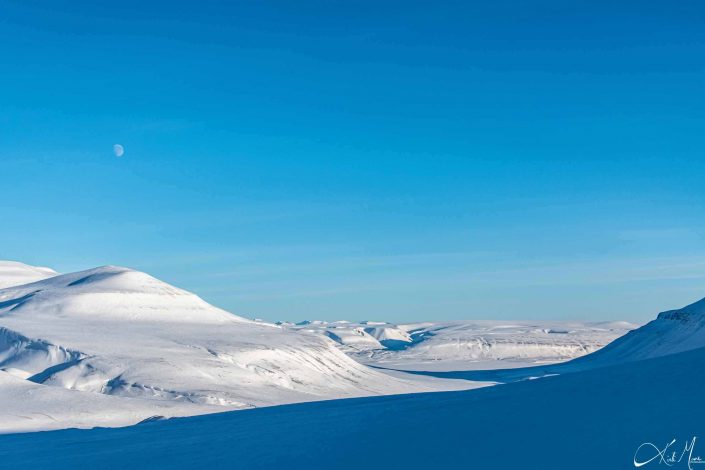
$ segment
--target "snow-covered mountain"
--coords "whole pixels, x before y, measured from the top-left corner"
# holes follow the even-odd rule
[[[12,261],[4,261],[0,260],[0,289],[12,286],[24,284],[41,280],[57,275],[58,273],[49,268],[32,266],[18,262]]]
[[[638,326],[627,322],[612,322],[590,323],[581,322],[479,321],[432,322],[398,325],[381,322],[347,322],[304,321],[295,325],[287,324],[287,328],[316,333],[332,338],[341,349],[359,361],[369,364],[408,370],[466,370],[472,368],[489,368],[512,367],[551,363],[573,359],[593,352]]]
[[[162,282],[144,273],[121,267],[106,266],[85,271],[54,276],[40,281],[0,290],[0,395],[24,403],[22,413],[5,400],[1,408],[0,430],[23,429],[29,420],[35,428],[125,423],[125,416],[106,415],[102,406],[117,410],[116,403],[94,398],[97,394],[141,400],[128,402],[134,422],[156,414],[174,415],[204,413],[204,406],[216,411],[322,399],[435,390],[432,386],[390,377],[356,362],[337,349],[334,342],[321,336],[292,331],[274,325],[247,320],[210,305],[195,295]],[[28,398],[46,401],[46,386],[88,395],[62,394],[62,399],[73,398],[81,413],[96,414],[90,423],[83,419],[63,421],[50,413],[38,402],[35,407],[25,406]],[[158,407],[143,406],[146,400],[163,402]],[[8,386],[25,393],[2,393]],[[101,407],[92,410],[92,401]]]

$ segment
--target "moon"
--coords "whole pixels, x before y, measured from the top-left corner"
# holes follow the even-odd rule
[[[124,152],[124,148],[123,146],[119,144],[115,144],[114,146],[113,144],[113,149],[115,156],[119,157],[123,156]]]

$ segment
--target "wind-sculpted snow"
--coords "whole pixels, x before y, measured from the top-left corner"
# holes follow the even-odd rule
[[[99,426],[126,426],[151,418],[181,416],[212,413],[224,408],[205,405],[198,405],[181,401],[157,400],[119,397],[96,393],[90,393],[39,384],[18,377],[4,371],[0,371],[0,432],[19,432],[58,429],[70,427],[89,428]]]
[[[343,351],[365,363],[401,369],[453,370],[467,368],[478,368],[513,367],[570,360],[594,352],[637,326],[624,322],[583,323],[575,322],[550,322],[464,321],[394,325],[389,323],[373,322],[352,323],[347,321],[335,322],[308,321],[286,327],[323,334],[335,340]]]
[[[85,357],[82,353],[51,344],[43,340],[31,339],[5,328],[0,327],[0,369],[8,373],[24,379],[28,379],[35,382],[40,381],[40,376],[44,371],[56,370],[76,364]]]
[[[24,380],[33,387],[67,389],[91,397],[86,403],[103,404],[91,398],[97,394],[141,401],[179,403],[192,406],[172,407],[169,415],[203,413],[205,408],[236,409],[332,398],[437,390],[427,382],[413,382],[394,378],[357,363],[336,348],[334,342],[321,336],[286,330],[274,325],[246,320],[210,305],[195,295],[164,283],[144,273],[124,268],[108,266],[77,273],[60,275],[36,282],[0,290],[0,371],[14,380]],[[80,426],[88,422],[105,425],[126,424],[125,419],[70,419],[49,413],[57,422],[32,419],[38,428]],[[5,414],[0,416],[0,431],[33,428],[20,415],[11,413],[11,405],[5,403]],[[158,413],[141,404],[131,416],[134,422]],[[45,393],[38,391],[27,396],[41,397]],[[103,410],[93,409],[97,416],[104,416]]]
[[[116,266],[106,266],[80,272],[61,275],[33,283],[7,288],[0,292],[0,307],[13,307],[10,311],[13,315],[20,315],[27,309],[32,317],[42,316],[49,321],[59,318],[132,322],[146,321],[151,322],[165,321],[169,323],[190,322],[201,324],[224,324],[248,321],[208,304],[195,295],[162,282],[144,273]]]

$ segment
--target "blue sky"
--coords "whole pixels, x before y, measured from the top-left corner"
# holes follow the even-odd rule
[[[190,290],[235,313],[269,319],[382,319],[392,321],[476,318],[624,319],[640,321],[705,296],[705,10],[700,2],[268,2],[0,1],[0,221],[0,257],[72,271],[104,264],[128,265]],[[114,143],[125,146],[124,157],[114,156]]]

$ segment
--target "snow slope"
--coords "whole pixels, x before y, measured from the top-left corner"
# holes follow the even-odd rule
[[[414,370],[457,370],[516,367],[565,361],[594,352],[637,326],[626,322],[583,323],[579,322],[477,321],[433,322],[397,325],[378,322],[336,322],[309,321],[287,326],[292,329],[307,331],[325,335],[337,342],[342,350],[363,363],[397,369]]]
[[[6,287],[24,284],[48,278],[58,274],[52,269],[44,267],[36,267],[13,261],[4,261],[0,260],[0,289]]]
[[[72,469],[98,465],[106,469],[143,468],[190,469],[194,468],[383,469],[477,468],[482,469],[634,469],[634,458],[644,462],[656,453],[648,444],[637,453],[640,444],[650,442],[662,449],[675,438],[671,450],[680,456],[686,442],[698,437],[691,457],[705,457],[705,445],[701,442],[705,412],[701,404],[705,378],[699,371],[705,361],[705,348],[674,355],[541,379],[470,391],[365,398],[290,405],[148,423],[121,429],[72,430],[0,436],[0,460],[9,468],[39,468]],[[688,468],[685,461],[666,466],[655,461],[642,468]]]
[[[593,366],[645,359],[662,356],[705,347],[705,298],[683,308],[660,313],[656,319],[618,339],[603,349],[581,361],[574,361],[577,365]]]
[[[196,414],[211,406],[216,411],[333,398],[437,390],[428,380],[417,382],[390,377],[356,362],[337,349],[334,342],[321,336],[290,331],[274,325],[249,321],[212,306],[193,294],[166,284],[144,273],[121,267],[108,266],[75,273],[60,275],[36,282],[0,290],[0,371],[4,372],[0,389],[21,379],[31,386],[53,387],[86,393],[85,404],[96,403],[95,413],[104,414],[103,404],[118,405],[93,397],[98,394],[142,401],[131,419],[117,415],[115,421],[103,420],[102,425],[117,425],[135,421],[160,413],[143,406],[143,401],[182,403],[168,414]],[[4,403],[0,417],[0,433],[30,427],[17,425],[18,417],[27,413],[16,408],[22,400],[11,393],[4,393],[14,404]],[[47,400],[40,399],[31,409],[48,414],[54,421],[52,427],[36,421],[36,429],[89,425],[84,419],[72,419],[68,412],[56,416],[42,407]],[[50,393],[43,389],[32,396]]]

